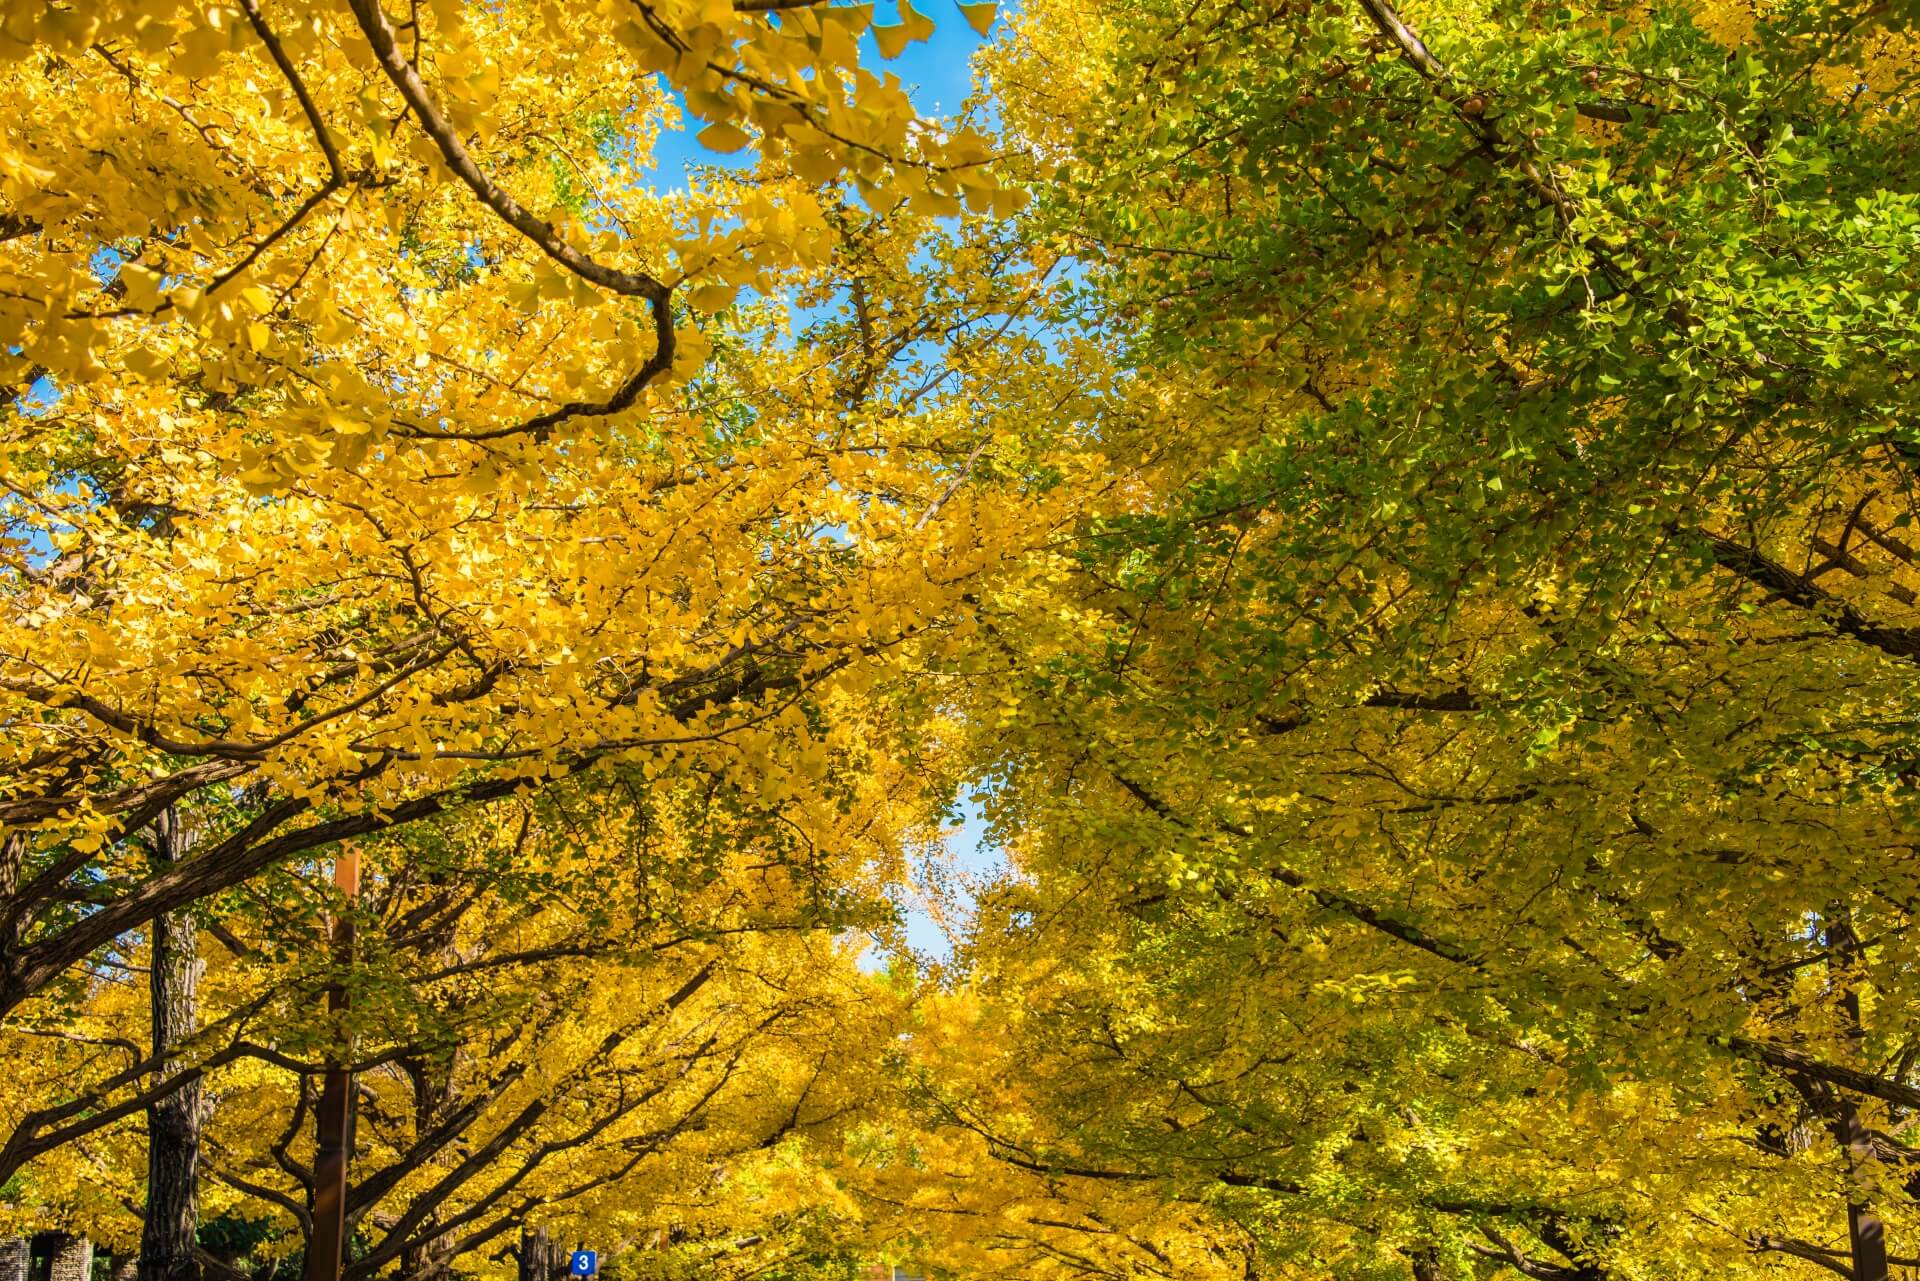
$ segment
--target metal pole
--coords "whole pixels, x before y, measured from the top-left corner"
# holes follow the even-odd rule
[[[340,1281],[344,1267],[346,1242],[345,1217],[348,1172],[353,1124],[353,1081],[351,1072],[336,1059],[325,1072],[316,1115],[317,1148],[314,1167],[313,1230],[306,1257],[304,1281]],[[350,845],[341,848],[334,865],[334,884],[351,902],[358,894],[360,865],[358,850]],[[351,962],[354,948],[353,922],[345,913],[334,925],[332,943],[337,965]],[[329,1013],[337,1016],[348,1010],[349,996],[343,984],[329,986],[327,1001]]]

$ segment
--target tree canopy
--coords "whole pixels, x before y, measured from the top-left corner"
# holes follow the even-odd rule
[[[7,9],[0,95],[0,1042],[0,1232],[87,1236],[155,1281],[267,1281],[319,1249],[326,1109],[349,1114],[345,1278],[552,1280],[560,1243],[600,1243],[611,1278],[852,1278],[877,1259],[944,1276],[1057,1281],[1891,1276],[1920,1268],[1920,700],[1920,534],[1914,531],[1920,295],[1919,9],[1878,1],[1481,6],[1460,0],[1034,0],[929,13],[823,0],[161,4],[52,0]],[[913,44],[978,31],[974,96],[936,116],[892,67]],[[944,894],[960,814],[978,811],[1005,868]],[[944,917],[949,956],[911,946],[927,910]],[[675,179],[663,157],[689,145],[710,161]]]

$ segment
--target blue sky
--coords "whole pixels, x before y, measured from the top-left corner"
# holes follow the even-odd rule
[[[988,41],[974,32],[951,0],[922,0],[916,8],[936,24],[930,40],[913,42],[897,59],[882,59],[870,33],[861,39],[863,60],[878,73],[891,72],[899,77],[919,112],[932,117],[958,112],[971,87],[971,55]],[[726,155],[703,148],[693,137],[703,122],[692,121],[693,128],[665,134],[657,141],[651,174],[670,183],[678,182],[695,165],[737,165],[751,162],[751,150]],[[884,0],[876,5],[875,23],[890,24],[899,22],[895,0]],[[1003,25],[997,21],[989,36],[999,34]],[[1013,5],[1004,3],[1003,10],[1010,11]]]
[[[974,32],[951,0],[924,0],[916,7],[936,24],[930,40],[911,43],[897,59],[881,59],[870,33],[861,40],[867,66],[899,76],[916,108],[925,116],[951,115],[960,109],[972,86],[971,56],[1003,28],[998,21],[986,38]],[[961,796],[961,822],[946,844],[949,863],[939,878],[958,888],[970,880],[989,878],[1003,865],[999,852],[985,842],[985,825],[976,806]],[[692,120],[693,128],[667,133],[657,141],[650,176],[669,185],[684,181],[692,166],[749,164],[751,150],[727,155],[705,149],[693,138],[701,122]],[[952,955],[948,941],[925,908],[910,893],[901,900],[909,949],[927,958],[943,961]],[[895,0],[884,0],[876,6],[876,23],[899,22]],[[867,968],[883,968],[890,958],[876,947],[863,959]]]
[[[961,824],[948,836],[946,853],[950,862],[942,877],[959,895],[959,901],[963,906],[971,900],[964,893],[965,884],[994,877],[1004,870],[1004,860],[1000,851],[987,842],[985,822],[977,806],[968,798],[964,791],[960,798]],[[909,948],[934,960],[945,961],[951,956],[950,944],[930,914],[909,895],[902,902]],[[884,965],[887,958],[877,950],[866,959],[871,969]]]
[[[931,40],[910,44],[898,59],[880,60],[870,35],[863,38],[863,51],[871,66],[899,75],[918,111],[930,117],[958,112],[972,86],[971,56],[1003,27],[998,19],[986,39],[975,33],[950,0],[923,0],[922,9],[936,24]],[[961,795],[961,824],[948,838],[947,849],[955,885],[992,875],[1004,865],[1000,853],[985,842],[986,827],[977,806]],[[952,952],[947,939],[924,908],[910,900],[903,903],[908,946],[916,952],[944,962]],[[898,22],[890,4],[878,7],[876,21]],[[876,955],[870,960],[880,964],[885,958]],[[1012,4],[1002,4],[1003,11],[1011,11]]]

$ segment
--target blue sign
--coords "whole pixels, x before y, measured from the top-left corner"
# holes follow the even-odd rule
[[[589,1250],[572,1252],[569,1271],[573,1277],[591,1277],[597,1273],[597,1252]]]

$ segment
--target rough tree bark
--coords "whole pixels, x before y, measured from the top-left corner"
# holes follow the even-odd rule
[[[148,1195],[136,1281],[198,1281],[199,1267],[192,1252],[196,1237],[203,1114],[202,1086],[198,1080],[154,1102],[147,1110],[148,1148]],[[161,1059],[155,1075],[160,1078],[183,1067],[171,1054],[197,1027],[199,981],[203,968],[199,957],[196,928],[190,914],[183,910],[161,914],[153,920],[150,989],[153,1055]],[[164,810],[151,827],[153,859],[157,871],[186,857],[188,842],[175,809]]]
[[[24,831],[15,830],[0,839],[0,905],[6,905],[0,911],[0,971],[11,971],[23,937],[25,905],[20,900],[25,858],[29,848],[29,837]],[[12,1281],[11,1274],[0,1273],[8,1281]]]
[[[400,1063],[412,1082],[415,1134],[427,1134],[441,1121],[454,1102],[454,1074],[458,1054],[445,1063],[408,1058]],[[452,1243],[451,1234],[442,1233],[423,1239],[403,1252],[400,1263],[400,1275],[403,1281],[446,1281],[451,1273],[448,1251]],[[427,1220],[430,1225],[438,1222],[437,1212]],[[444,1158],[436,1164],[452,1164]]]
[[[61,1233],[53,1237],[49,1254],[47,1281],[90,1281],[93,1255],[93,1245],[91,1239],[85,1236]]]
[[[350,1056],[350,1047],[341,1046],[322,1076],[321,1094],[315,1113],[316,1150],[312,1168],[311,1226],[305,1263],[305,1281],[339,1281],[345,1275],[350,1241],[350,1173],[357,1102],[354,1078],[342,1060]],[[360,866],[358,850],[349,842],[341,844],[334,858],[334,883],[349,903],[358,895]],[[355,928],[350,906],[333,924],[334,962],[344,970],[355,956]],[[349,1008],[349,994],[343,983],[336,980],[327,990],[328,1013],[338,1020]]]
[[[557,1244],[551,1240],[546,1229],[542,1227],[530,1232],[522,1231],[518,1262],[518,1281],[555,1281],[564,1273],[564,1264]]]
[[[1833,1135],[1846,1154],[1849,1189],[1848,1219],[1853,1281],[1889,1281],[1889,1259],[1883,1222],[1872,1205],[1869,1193],[1875,1161],[1874,1142],[1853,1098],[1835,1093],[1837,1109],[1832,1118]],[[1842,905],[1830,911],[1826,923],[1826,942],[1834,959],[1829,962],[1836,983],[1842,985],[1841,1003],[1856,1059],[1866,1041],[1859,987],[1865,982],[1857,970],[1861,944],[1853,928],[1849,911]]]

